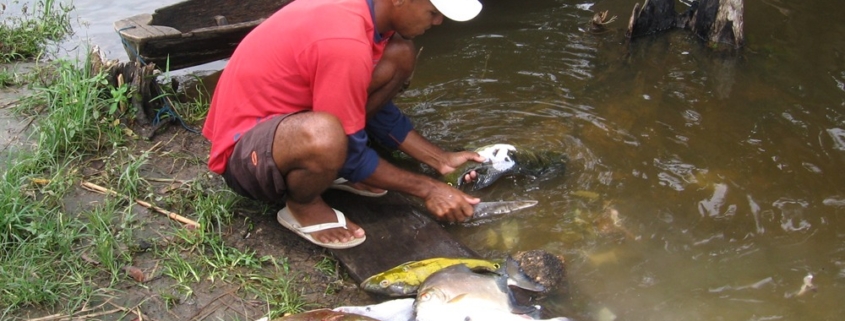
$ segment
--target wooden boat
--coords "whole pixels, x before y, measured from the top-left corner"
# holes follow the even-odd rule
[[[197,65],[230,57],[240,41],[256,26],[279,9],[294,0],[188,0],[158,9],[153,14],[145,13],[114,22],[114,29],[119,33],[130,60],[135,61],[139,60],[144,63],[154,63],[159,68],[173,70]]]

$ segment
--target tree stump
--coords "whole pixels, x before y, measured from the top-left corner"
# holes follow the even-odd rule
[[[727,45],[734,49],[740,48],[744,43],[744,5],[743,0],[708,0],[694,1],[687,10],[681,13],[677,13],[674,8],[674,0],[646,0],[642,6],[636,3],[629,21],[626,37],[631,39],[642,36],[655,34],[673,28],[682,28],[690,30],[700,38],[704,40],[712,48],[718,48]]]
[[[133,125],[140,136],[148,140],[152,139],[158,129],[176,120],[174,107],[160,85],[156,80],[160,72],[153,63],[143,65],[138,62],[119,62],[115,60],[105,60],[97,47],[92,50],[89,59],[91,66],[91,75],[105,74],[108,85],[118,89],[125,84],[129,86],[127,103],[134,111],[134,119],[128,119],[129,125]],[[161,118],[162,113],[169,113],[168,117]],[[126,106],[121,106],[121,110],[125,112]],[[162,112],[163,108],[169,109]]]

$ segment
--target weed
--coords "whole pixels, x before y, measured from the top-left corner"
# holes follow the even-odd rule
[[[185,298],[187,298],[194,294],[191,284],[197,283],[201,281],[200,274],[201,272],[196,269],[194,262],[190,262],[188,258],[184,257],[180,250],[171,248],[166,251],[165,256],[167,259],[163,273],[172,278],[177,282],[176,287]]]
[[[338,272],[337,262],[333,259],[325,256],[316,264],[315,269],[320,272],[327,276],[336,276]]]
[[[126,112],[126,106],[129,101],[129,88],[128,84],[123,84],[116,88],[110,88],[110,92],[111,96],[107,100],[109,101],[109,105],[108,114],[115,117],[118,111],[122,114]]]
[[[14,86],[17,82],[17,78],[15,74],[5,69],[1,69],[3,70],[0,70],[0,88],[5,88],[10,86]]]
[[[209,266],[209,278],[212,282],[218,279],[223,279],[228,278],[230,272],[234,272],[237,268],[244,267],[257,269],[261,267],[262,260],[256,256],[254,251],[249,251],[243,252],[235,248],[225,246],[222,240],[219,236],[215,236],[209,241],[205,247],[205,254],[200,257],[208,268]]]
[[[51,163],[38,158],[37,154],[19,154],[17,159],[2,176],[0,183],[0,229],[0,274],[0,304],[5,310],[0,311],[0,318],[16,308],[26,305],[52,305],[67,301],[83,293],[90,292],[90,286],[85,280],[91,279],[92,271],[86,269],[86,263],[79,259],[77,245],[85,236],[83,223],[68,217],[57,205],[57,198],[65,194],[69,182],[67,172],[69,166],[65,163]],[[54,168],[53,176],[41,176],[51,171],[47,168]]]
[[[277,269],[275,275],[269,277],[261,275],[253,274],[239,276],[246,291],[254,295],[266,303],[270,306],[268,316],[271,319],[291,313],[298,313],[303,311],[306,305],[304,300],[302,294],[294,290],[291,278],[284,275],[278,275],[280,271]]]
[[[66,6],[53,0],[43,0],[35,3],[34,10],[30,11],[28,4],[24,3],[19,16],[13,13],[12,17],[3,19],[0,23],[0,63],[23,60],[31,60],[42,55],[44,49],[49,42],[59,40],[72,32],[70,25],[69,12],[73,9],[72,5]]]
[[[147,152],[144,152],[140,157],[136,157],[129,155],[130,160],[119,175],[117,184],[120,192],[124,195],[126,195],[132,199],[135,199],[145,193],[149,186],[149,183],[140,175],[140,169],[146,162],[149,156]]]
[[[179,104],[178,110],[181,110],[181,116],[188,124],[196,124],[206,119],[210,105],[209,92],[201,78],[195,76],[195,80],[196,82],[193,89],[190,94],[185,93],[187,102]]]
[[[32,114],[39,113],[39,120],[36,124],[39,149],[55,157],[70,157],[88,152],[95,152],[106,146],[113,147],[124,144],[122,131],[112,125],[112,120],[105,117],[104,111],[107,107],[107,101],[100,97],[106,83],[105,74],[91,75],[87,73],[88,67],[79,67],[67,61],[58,61],[56,72],[57,79],[43,87],[37,88],[35,94],[22,102],[15,110],[22,114]]]
[[[109,272],[111,284],[117,282],[122,275],[122,267],[128,264],[131,260],[128,251],[121,251],[121,240],[119,226],[117,219],[117,200],[105,201],[105,204],[87,213],[88,222],[87,227],[90,231],[90,246],[97,259],[98,263]]]

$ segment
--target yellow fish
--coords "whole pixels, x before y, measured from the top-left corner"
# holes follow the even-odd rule
[[[501,266],[501,262],[492,261],[480,259],[460,258],[432,258],[424,260],[408,262],[383,272],[379,273],[368,278],[361,283],[361,288],[367,291],[375,293],[394,297],[415,295],[418,289],[428,276],[444,268],[455,265],[460,264],[466,265],[469,269],[477,271],[486,271],[493,272],[498,270]]]

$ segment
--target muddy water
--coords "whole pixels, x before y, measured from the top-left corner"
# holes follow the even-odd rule
[[[840,299],[845,297],[845,68],[845,25],[839,15],[839,1],[746,0],[746,48],[736,55],[716,54],[682,30],[627,44],[623,31],[634,0],[582,1],[563,0],[489,1],[481,17],[469,23],[448,23],[419,38],[418,44],[424,47],[411,89],[398,100],[412,118],[420,131],[448,149],[508,141],[530,150],[563,150],[569,157],[567,172],[533,178],[509,177],[477,195],[489,200],[527,198],[540,200],[539,206],[480,226],[449,228],[467,244],[491,256],[541,248],[566,257],[570,292],[542,302],[552,310],[582,320],[675,320],[840,320],[845,311]],[[126,59],[111,26],[113,20],[172,3],[168,1],[76,1],[77,14],[90,25],[76,37],[90,37],[114,58]],[[586,21],[599,9],[620,17],[605,33],[584,32]],[[818,291],[796,295],[808,273]]]

